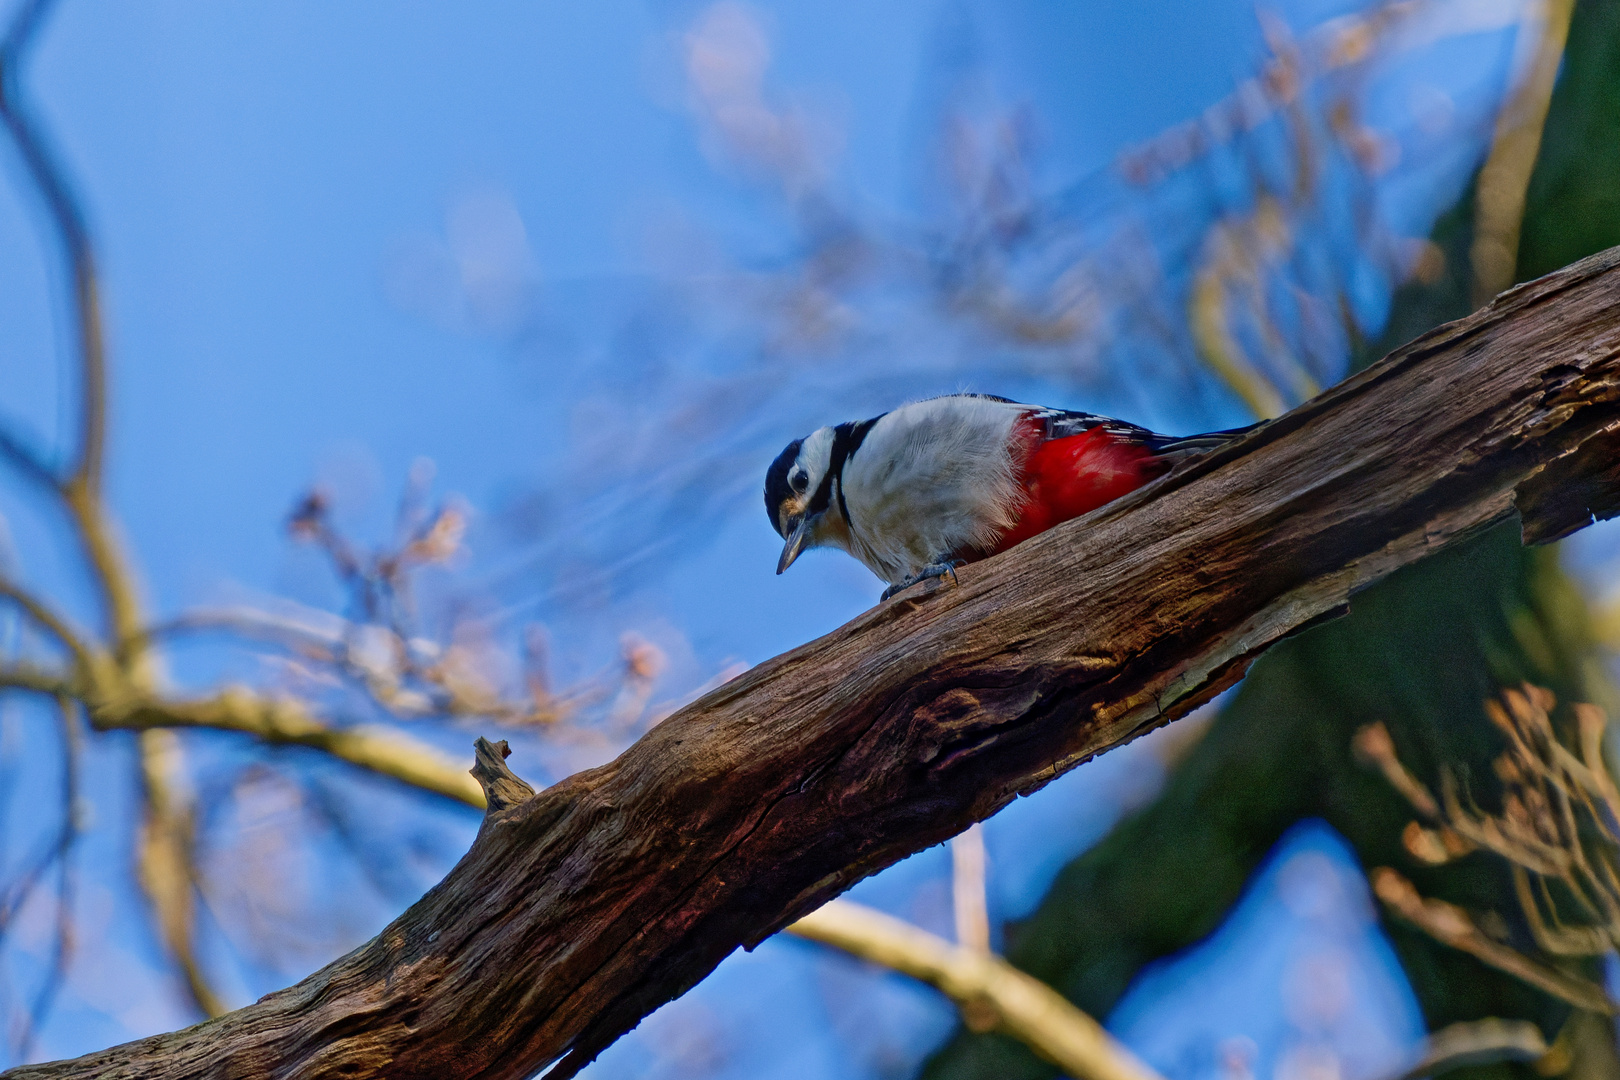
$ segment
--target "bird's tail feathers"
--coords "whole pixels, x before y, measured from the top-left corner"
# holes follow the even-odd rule
[[[1188,436],[1161,436],[1152,448],[1158,455],[1181,457],[1206,453],[1238,439],[1259,427],[1267,421],[1261,421],[1246,426]]]

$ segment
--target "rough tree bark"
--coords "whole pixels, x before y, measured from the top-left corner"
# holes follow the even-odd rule
[[[864,876],[949,836],[1086,759],[1184,714],[1239,678],[1253,657],[1284,635],[1345,610],[1353,591],[1518,511],[1526,542],[1554,539],[1620,508],[1620,247],[1505,294],[1488,308],[1423,338],[1284,417],[1122,500],[961,573],[961,581],[911,590],[818,640],[759,666],[661,723],[615,761],[529,796],[489,753],[480,764],[491,808],[474,846],[448,877],[373,940],[294,986],[215,1020],[68,1061],[11,1070],[8,1080],[215,1077],[518,1078],[556,1060],[551,1078],[569,1077],[646,1013],[692,986],[739,945],[752,946]]]

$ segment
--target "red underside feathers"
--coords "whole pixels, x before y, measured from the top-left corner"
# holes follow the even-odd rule
[[[1040,442],[1043,430],[1039,420],[1025,419],[1025,432],[1034,446],[1025,461],[1022,480],[1025,497],[1014,524],[985,555],[997,554],[1055,525],[1091,511],[1143,485],[1166,471],[1166,464],[1145,447],[1124,440],[1098,427],[1069,437]]]

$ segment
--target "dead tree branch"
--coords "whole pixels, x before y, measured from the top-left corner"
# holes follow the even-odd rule
[[[474,846],[447,878],[373,940],[296,985],[211,1022],[67,1061],[12,1070],[8,1078],[264,1076],[518,1079],[553,1061],[552,1080],[566,1079],[654,1008],[690,988],[738,946],[751,947],[869,874],[961,830],[1081,762],[1185,714],[1239,678],[1254,657],[1282,637],[1346,609],[1355,590],[1517,512],[1527,541],[1548,541],[1620,511],[1620,248],[1611,250],[1500,296],[1490,307],[1431,333],[1276,421],[1115,503],[961,573],[960,583],[911,589],[823,638],[762,664],[670,717],[615,760],[490,814]],[[485,784],[506,767],[486,755]]]

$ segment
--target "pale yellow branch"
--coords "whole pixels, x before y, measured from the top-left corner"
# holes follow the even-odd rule
[[[986,870],[987,856],[981,823],[976,823],[951,840],[953,907],[957,945],[983,953],[990,952],[990,941],[986,891]]]
[[[183,976],[195,1005],[209,1017],[223,1015],[227,1008],[207,980],[197,958],[195,944],[194,892],[196,876],[194,860],[194,810],[179,790],[180,746],[174,731],[150,729],[140,734],[139,743],[145,812],[137,844],[138,879],[151,905],[162,940]]]
[[[850,901],[834,900],[788,927],[788,933],[832,947],[932,985],[965,1010],[992,1016],[995,1028],[1020,1041],[1077,1080],[1162,1080],[1099,1024],[1045,984],[989,953],[957,946],[904,921]]]
[[[117,540],[104,503],[97,489],[77,477],[64,488],[64,498],[106,608],[113,646],[130,676],[144,682],[147,676],[142,661],[145,653],[143,623],[134,573]]]
[[[56,698],[64,696],[73,697],[74,682],[69,675],[22,661],[17,663],[0,666],[0,690],[12,689],[47,695]]]
[[[1464,909],[1437,899],[1422,897],[1408,880],[1391,868],[1379,867],[1370,874],[1375,894],[1391,910],[1439,942],[1472,955],[1484,963],[1577,1007],[1612,1016],[1620,1010],[1599,985],[1529,957],[1483,933]]]
[[[170,700],[148,696],[98,702],[90,708],[93,723],[100,729],[198,728],[240,732],[273,744],[299,745],[317,749],[356,766],[481,809],[485,806],[483,793],[464,766],[433,747],[387,727],[374,724],[335,729],[319,722],[303,704],[293,699],[265,697],[239,687],[229,687],[215,697],[193,700]]]
[[[305,705],[293,699],[267,697],[239,687],[229,687],[212,698],[176,700],[119,689],[117,679],[107,677],[105,664],[92,667],[88,693],[82,689],[84,683],[68,674],[22,662],[0,667],[0,689],[15,689],[54,696],[64,695],[83,701],[93,726],[99,730],[211,729],[251,735],[269,744],[299,745],[319,750],[355,766],[480,809],[485,807],[482,791],[463,766],[434,747],[388,727],[373,724],[336,729],[320,722]]]
[[[1567,38],[1575,0],[1542,0],[1541,23],[1530,68],[1497,117],[1490,153],[1477,178],[1474,236],[1471,252],[1474,306],[1481,307],[1515,281],[1521,227],[1527,191],[1539,151],[1545,122]],[[1520,32],[1533,34],[1536,28],[1526,25]]]
[[[1528,1021],[1488,1018],[1476,1021],[1455,1023],[1432,1033],[1426,1039],[1420,1060],[1393,1080],[1418,1080],[1422,1077],[1431,1077],[1461,1067],[1507,1061],[1535,1062],[1539,1075],[1555,1075],[1564,1070],[1544,1071],[1539,1066],[1551,1051],[1536,1025]]]

